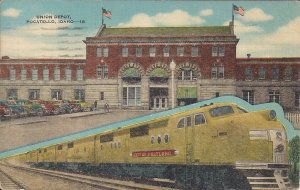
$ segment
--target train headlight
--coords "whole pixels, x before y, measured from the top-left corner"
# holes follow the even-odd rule
[[[268,135],[268,131],[264,130],[250,130],[249,133],[250,140],[254,140],[258,139],[267,140],[269,139]]]
[[[273,110],[272,109],[269,113],[269,119],[271,120],[275,120],[277,117],[277,115],[275,111]]]

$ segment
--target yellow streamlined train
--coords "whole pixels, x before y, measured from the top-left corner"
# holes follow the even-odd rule
[[[120,176],[138,176],[146,178],[157,178],[173,180],[178,187],[189,189],[269,189],[286,189],[289,184],[287,174],[288,167],[287,158],[287,136],[284,126],[277,120],[275,110],[263,110],[252,112],[248,112],[237,105],[232,103],[215,103],[172,114],[167,116],[155,118],[150,121],[136,123],[77,140],[35,150],[19,156],[20,159],[37,166],[63,168],[93,172],[99,172],[112,174]]]

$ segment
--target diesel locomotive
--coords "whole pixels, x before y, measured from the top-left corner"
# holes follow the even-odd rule
[[[142,121],[120,127],[76,140],[53,145],[37,149],[18,156],[19,159],[36,166],[40,166],[52,168],[64,168],[83,171],[107,173],[120,176],[127,176],[168,180],[175,183],[178,188],[186,189],[287,189],[289,185],[287,173],[288,168],[287,155],[287,136],[284,126],[278,121],[275,110],[262,110],[250,112],[233,103],[214,103],[160,117],[154,118],[149,121]]]

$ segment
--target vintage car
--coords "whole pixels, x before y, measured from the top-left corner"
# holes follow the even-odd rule
[[[17,104],[15,100],[1,100],[5,102],[6,102],[9,107],[10,107],[12,115],[10,116],[16,118],[22,117],[25,117],[29,115],[29,112],[23,107],[25,106],[19,105]]]
[[[44,110],[41,104],[37,101],[32,101],[24,99],[15,100],[17,101],[15,102],[19,105],[23,106],[27,112],[31,115],[36,115],[40,116],[44,115]]]
[[[6,120],[11,118],[11,110],[7,103],[4,102],[0,100],[0,119],[1,121]]]
[[[81,104],[79,100],[65,100],[65,102],[67,102],[70,106],[72,110],[72,112],[77,112],[81,111]]]
[[[57,107],[57,111],[55,110],[55,106],[52,101],[39,100],[39,105],[40,103],[44,111],[44,115],[48,115],[55,114],[55,112],[57,112],[57,114],[59,113],[59,109]]]
[[[94,104],[89,102],[81,101],[80,102],[81,111],[93,111],[94,107]]]

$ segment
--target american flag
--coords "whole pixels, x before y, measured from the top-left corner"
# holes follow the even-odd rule
[[[245,9],[243,7],[239,7],[235,5],[233,5],[233,9],[234,13],[239,14],[242,16],[244,16],[245,12]]]
[[[112,15],[111,11],[107,10],[106,9],[102,8],[102,12],[103,16],[108,17],[106,18],[111,18],[112,16]]]

